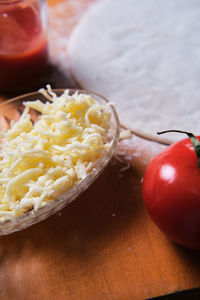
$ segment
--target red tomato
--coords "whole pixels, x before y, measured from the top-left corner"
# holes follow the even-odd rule
[[[191,248],[200,249],[200,169],[198,166],[198,161],[193,144],[189,138],[187,138],[168,147],[151,161],[146,170],[143,182],[143,197],[145,205],[152,219],[155,223],[170,239],[175,241],[180,244]],[[197,138],[200,142],[200,137]]]

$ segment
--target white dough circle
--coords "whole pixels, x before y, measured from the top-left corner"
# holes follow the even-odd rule
[[[99,93],[115,103],[122,124],[141,136],[166,143],[170,143],[185,137],[179,134],[156,135],[159,130],[176,129],[190,131],[196,134],[200,134],[200,0],[101,0],[91,6],[85,14],[75,29],[69,42],[69,52],[70,64],[73,75],[82,87]]]

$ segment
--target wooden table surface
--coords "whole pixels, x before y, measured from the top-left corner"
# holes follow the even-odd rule
[[[123,141],[119,144],[118,151],[125,162],[120,162],[114,158],[107,168],[90,188],[80,197],[60,212],[52,216],[46,220],[23,231],[7,236],[0,237],[0,299],[26,299],[30,300],[39,299],[102,300],[112,300],[145,299],[169,293],[178,290],[200,286],[200,257],[199,252],[187,249],[177,245],[167,239],[156,227],[152,222],[143,206],[141,192],[142,178],[146,166],[151,158],[165,146],[138,137],[133,134],[132,138]],[[59,9],[59,0],[49,0],[49,7],[51,32],[50,37],[51,58],[54,62],[49,77],[42,80],[49,82],[55,87],[71,87],[75,85],[66,72],[62,73],[62,68],[57,67],[63,59],[56,59],[60,49],[53,42],[58,35],[66,31],[66,39],[70,34],[71,30],[87,7],[93,0],[68,0],[62,3]],[[63,28],[63,24],[68,24],[67,28]],[[7,98],[2,95],[1,100]]]

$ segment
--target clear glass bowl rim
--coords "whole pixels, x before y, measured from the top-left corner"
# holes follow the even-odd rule
[[[44,220],[53,214],[60,211],[62,209],[77,198],[83,192],[89,187],[100,174],[108,164],[114,153],[119,139],[120,129],[120,125],[118,116],[116,111],[113,105],[110,106],[112,115],[116,124],[114,126],[114,132],[110,147],[108,151],[103,158],[100,159],[94,169],[90,172],[88,176],[75,186],[71,189],[56,199],[50,202],[44,206],[35,211],[31,210],[20,216],[19,217],[11,218],[0,223],[0,235],[6,235],[18,231],[22,230]],[[70,94],[75,92],[88,94],[93,95],[100,98],[105,102],[109,103],[109,101],[103,96],[95,92],[77,88],[78,89],[64,88],[57,89],[52,89],[53,92],[58,93],[62,93],[68,89]],[[6,101],[0,104],[0,111],[2,107],[21,100],[22,98],[35,96],[42,94],[38,91],[35,92],[33,92],[21,95]],[[23,99],[23,101],[27,101],[29,99]]]

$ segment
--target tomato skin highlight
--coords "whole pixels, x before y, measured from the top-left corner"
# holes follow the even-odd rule
[[[191,140],[187,138],[168,147],[154,158],[152,160],[147,167],[144,176],[142,191],[144,203],[150,216],[157,226],[172,240],[184,246],[200,250],[200,170],[198,167],[198,161]]]

